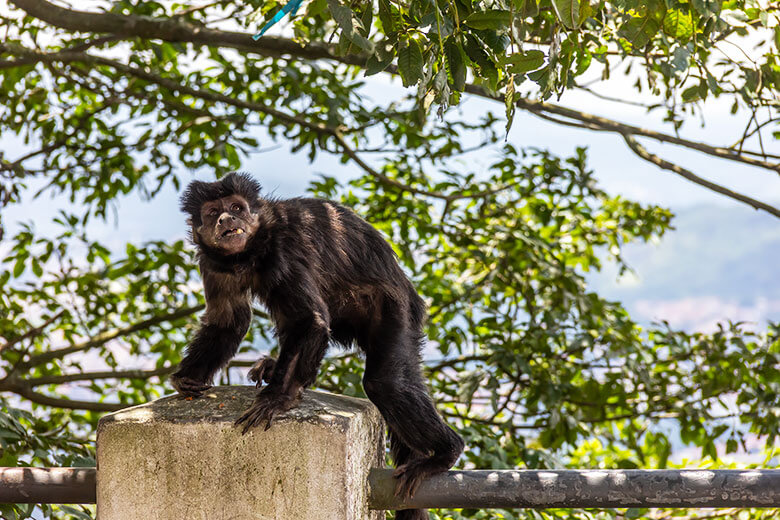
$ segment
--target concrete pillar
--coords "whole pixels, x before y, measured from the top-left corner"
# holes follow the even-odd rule
[[[97,508],[99,520],[378,520],[384,517],[382,512],[368,510],[368,478],[369,468],[384,466],[384,429],[379,413],[368,401],[308,390],[298,407],[275,419],[269,431],[257,427],[245,435],[232,424],[251,404],[256,391],[251,387],[214,387],[203,397],[190,400],[171,396],[105,416],[100,420],[97,437]]]

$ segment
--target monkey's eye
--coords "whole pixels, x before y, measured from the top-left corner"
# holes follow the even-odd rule
[[[208,215],[211,216],[215,216],[218,214],[218,210],[216,208],[212,208],[212,209],[208,211]]]
[[[240,212],[242,211],[242,207],[238,204],[234,204],[231,209],[235,212]]]

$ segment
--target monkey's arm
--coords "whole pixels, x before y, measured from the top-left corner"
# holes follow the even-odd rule
[[[170,378],[172,384],[179,393],[188,396],[199,396],[211,386],[214,375],[234,356],[249,327],[251,319],[251,309],[248,291],[237,284],[235,277],[203,270],[204,287],[206,299],[206,310],[201,319],[202,325],[191,342],[176,372]]]

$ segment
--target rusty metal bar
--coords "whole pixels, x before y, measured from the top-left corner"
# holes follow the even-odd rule
[[[57,504],[96,503],[96,467],[77,468],[64,467],[58,468],[13,467],[0,467],[0,503],[50,503]]]
[[[393,495],[394,485],[391,469],[372,469],[369,479],[370,493],[369,502],[371,509],[450,508],[557,508],[661,507],[674,508],[740,507],[780,507],[780,470],[495,470],[450,471],[430,478],[423,482],[413,498],[404,503]]]

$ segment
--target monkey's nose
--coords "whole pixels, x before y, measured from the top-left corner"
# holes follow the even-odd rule
[[[219,218],[217,223],[221,225],[231,223],[235,221],[235,217],[234,216],[227,213],[223,213]]]

